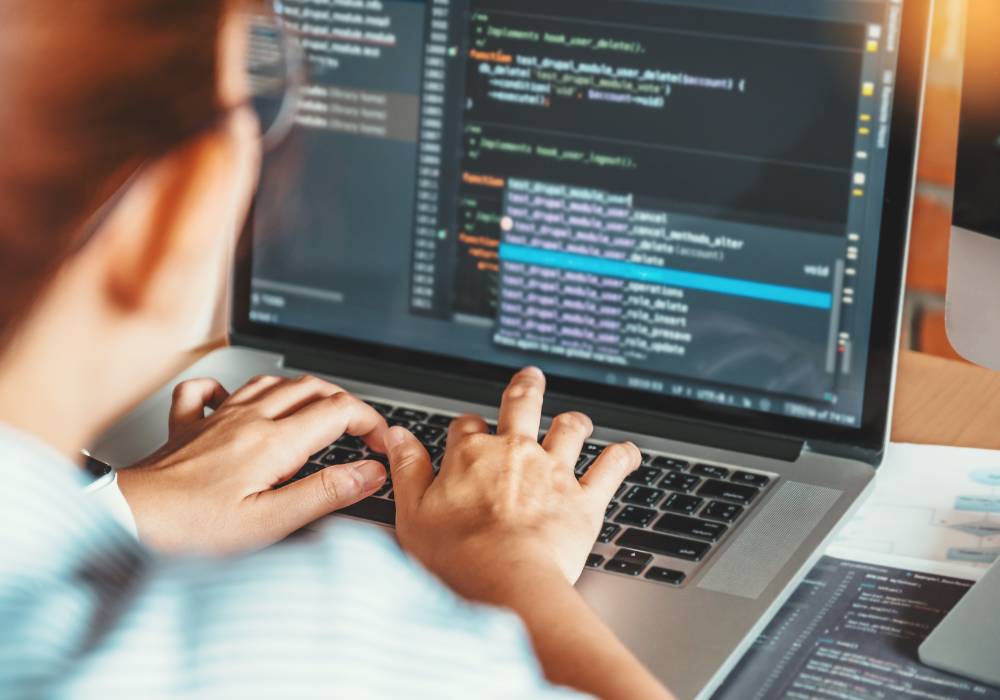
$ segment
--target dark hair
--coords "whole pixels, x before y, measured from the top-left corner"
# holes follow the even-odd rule
[[[4,0],[0,6],[0,101],[0,338],[6,338],[74,246],[74,234],[107,196],[111,195],[143,161],[163,155],[200,131],[219,111],[217,82],[220,29],[230,0]]]

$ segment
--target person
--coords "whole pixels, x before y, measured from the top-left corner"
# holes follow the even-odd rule
[[[0,464],[6,481],[0,496],[0,695],[7,697],[516,697],[669,698],[669,694],[573,591],[611,496],[641,458],[634,445],[611,445],[578,483],[572,467],[593,425],[581,414],[560,415],[541,444],[537,443],[545,376],[531,367],[516,374],[504,394],[495,436],[479,416],[462,416],[450,426],[445,461],[436,480],[421,443],[340,388],[317,378],[260,377],[230,393],[211,378],[184,383],[174,393],[168,442],[147,460],[119,476],[142,543],[130,536],[104,507],[85,494],[78,450],[173,374],[193,319],[222,272],[253,192],[260,156],[259,126],[247,106],[245,0],[2,0],[0,154]],[[317,518],[373,493],[387,478],[381,463],[366,462],[327,469],[286,488],[274,489],[314,452],[346,432],[388,454],[396,495],[398,544],[374,528],[344,523],[326,527],[314,538],[282,539]]]

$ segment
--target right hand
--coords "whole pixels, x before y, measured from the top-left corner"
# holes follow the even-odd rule
[[[460,594],[479,599],[491,597],[511,573],[537,575],[557,573],[572,585],[578,579],[601,528],[605,510],[624,478],[639,466],[642,454],[631,442],[609,446],[578,482],[573,471],[582,448],[594,429],[589,418],[577,412],[556,416],[541,446],[538,441],[545,382],[542,372],[530,367],[516,374],[504,393],[496,436],[489,434],[486,422],[479,416],[465,415],[452,422],[440,474],[435,480],[427,451],[410,433],[398,427],[385,434],[395,493],[398,536],[403,547]]]

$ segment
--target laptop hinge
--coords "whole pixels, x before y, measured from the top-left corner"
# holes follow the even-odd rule
[[[848,444],[823,441],[809,441],[804,444],[803,451],[815,453],[867,463],[875,468],[879,467],[885,454],[885,449],[874,450]]]
[[[546,413],[552,415],[569,410],[584,410],[598,425],[668,439],[792,462],[797,460],[804,446],[804,441],[753,431],[736,429],[715,424],[629,408],[616,404],[549,392],[546,398]],[[332,352],[301,349],[290,350],[286,347],[270,349],[280,352],[284,351],[286,368],[332,375],[385,386],[488,405],[497,403],[503,387],[500,383]]]

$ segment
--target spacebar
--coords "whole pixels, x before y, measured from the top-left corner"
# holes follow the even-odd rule
[[[710,550],[710,545],[703,543],[637,529],[631,527],[615,542],[620,546],[693,561],[698,561]]]
[[[395,505],[393,501],[374,497],[368,498],[338,511],[338,513],[381,523],[390,526],[395,526]]]

